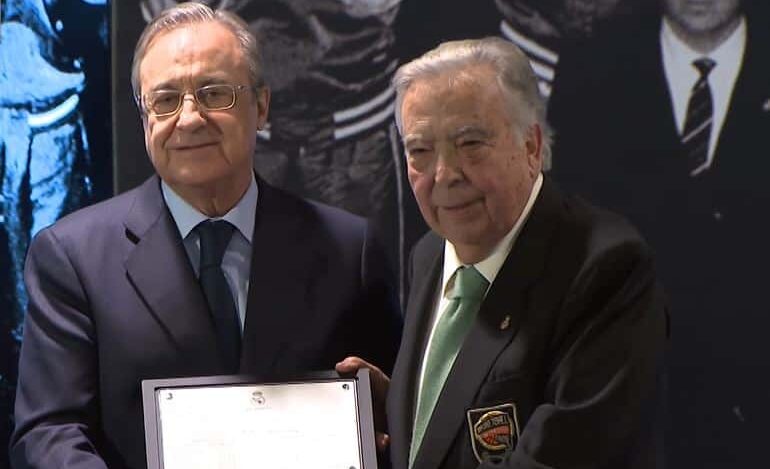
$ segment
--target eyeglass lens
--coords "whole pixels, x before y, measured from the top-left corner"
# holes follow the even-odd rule
[[[235,94],[234,88],[230,85],[210,85],[196,89],[194,93],[197,103],[207,110],[217,110],[229,108],[234,104]],[[181,106],[182,99],[186,93],[178,90],[158,90],[149,95],[148,109],[156,115],[170,114],[175,113]]]

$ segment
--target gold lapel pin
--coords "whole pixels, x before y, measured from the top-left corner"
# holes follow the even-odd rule
[[[510,326],[511,321],[511,317],[510,315],[506,315],[504,319],[501,322],[499,326],[500,330],[505,330],[509,328]]]

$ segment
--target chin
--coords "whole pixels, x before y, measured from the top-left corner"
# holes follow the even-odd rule
[[[226,175],[214,170],[211,168],[192,167],[190,168],[184,168],[178,171],[175,171],[172,177],[174,183],[185,186],[205,186],[226,179]]]
[[[464,245],[478,245],[483,243],[483,242],[488,236],[483,230],[476,227],[469,227],[467,228],[457,228],[445,230],[444,233],[446,234],[445,238],[455,245],[461,244]]]

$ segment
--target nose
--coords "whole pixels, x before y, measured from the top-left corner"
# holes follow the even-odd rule
[[[437,148],[438,153],[436,159],[436,164],[434,178],[435,184],[443,184],[450,185],[464,178],[460,162],[459,156],[452,146],[447,146],[443,148]]]
[[[190,93],[185,93],[182,98],[182,102],[178,117],[176,124],[177,128],[185,130],[193,130],[198,127],[202,126],[206,122],[199,105],[194,96]]]

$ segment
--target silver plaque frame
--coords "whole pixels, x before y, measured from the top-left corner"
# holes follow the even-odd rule
[[[324,469],[377,469],[370,379],[368,370],[362,369],[353,377],[342,377],[334,371],[309,374],[295,378],[272,382],[259,382],[253,377],[238,375],[142,380],[146,450],[148,469],[234,469],[264,467],[275,469],[305,467]]]

